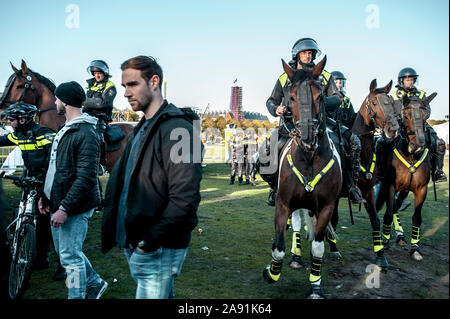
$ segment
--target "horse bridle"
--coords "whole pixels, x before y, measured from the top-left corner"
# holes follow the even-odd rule
[[[380,97],[376,97],[376,104],[380,107],[384,114],[386,119],[384,120],[380,117],[376,111],[372,107],[370,103],[374,101],[369,97],[367,97],[366,106],[369,118],[371,123],[376,127],[377,127],[376,123],[375,118],[381,122],[381,129],[383,129],[388,123],[392,130],[398,130],[399,128],[398,122],[393,111],[387,108],[387,105],[392,105],[391,100],[388,99],[391,97],[381,95]]]
[[[24,101],[28,91],[30,88],[34,96],[34,98],[35,102],[31,104],[35,104],[36,100],[36,91],[35,87],[32,83],[32,75],[30,71],[28,69],[26,77],[25,78],[26,82],[24,85],[24,89],[19,100],[18,101],[14,101],[5,99],[0,99],[0,106],[7,103],[11,105],[15,103],[22,102]],[[9,81],[5,91],[4,94],[9,94],[9,91],[14,83],[18,75],[19,74],[15,73],[13,78]],[[38,111],[38,115],[39,117],[41,113],[51,110],[56,110],[56,105],[55,107],[51,107],[43,109],[39,109]]]
[[[318,138],[320,124],[323,119],[322,108],[323,100],[323,89],[319,82],[314,80],[306,80],[300,84],[297,89],[297,105],[300,119],[294,123],[294,127],[289,134],[292,137],[297,137],[301,139],[301,141],[307,141],[311,138],[314,138],[312,145],[317,144],[317,136]],[[316,85],[321,91],[319,98],[319,111],[316,115],[320,118],[312,118],[311,106],[316,104],[313,104],[311,88],[312,85]]]
[[[414,130],[410,130],[406,132],[407,137],[408,136],[415,135],[418,145],[416,146],[423,146],[425,143],[425,138],[423,130],[423,128],[420,132],[420,127],[424,128],[423,127],[425,121],[422,116],[422,110],[428,111],[426,107],[422,105],[418,107],[416,106],[408,106],[410,105],[403,107],[402,113],[406,110],[411,109],[412,111],[413,122],[414,126]]]

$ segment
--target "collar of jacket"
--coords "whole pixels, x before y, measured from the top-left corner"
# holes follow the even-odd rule
[[[105,76],[105,77],[102,81],[98,82],[93,78],[86,80],[86,81],[88,84],[88,88],[92,87],[92,84],[93,86],[96,82],[99,83],[107,83],[109,80],[109,78]]]
[[[33,120],[30,120],[29,122],[22,126],[17,128],[17,133],[26,134],[27,132],[31,130],[36,126],[37,126],[37,122],[36,124]]]

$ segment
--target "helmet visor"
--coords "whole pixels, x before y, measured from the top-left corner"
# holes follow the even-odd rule
[[[344,79],[336,79],[334,80],[337,88],[341,91],[345,90],[346,86],[346,80]]]

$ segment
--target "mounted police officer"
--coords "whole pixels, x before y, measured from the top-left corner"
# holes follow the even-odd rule
[[[410,67],[401,69],[398,75],[398,83],[396,86],[396,90],[391,93],[392,99],[393,97],[395,111],[400,120],[403,106],[401,101],[404,96],[415,96],[421,99],[426,98],[426,93],[416,87],[418,75],[414,69]],[[436,182],[443,182],[448,180],[443,170],[443,165],[445,153],[445,141],[439,138],[433,128],[427,123],[425,125],[425,138],[427,146],[431,152],[431,159],[434,173],[433,174],[433,180]],[[389,151],[392,145],[392,140],[388,140],[383,134],[377,141],[376,145],[377,163],[378,163],[377,168],[380,182],[384,182],[385,164],[386,155]],[[426,105],[427,109],[427,119],[431,113],[430,105]]]
[[[271,115],[275,117],[280,117],[280,125],[278,131],[278,150],[280,151],[289,138],[289,132],[294,126],[292,120],[292,112],[290,104],[290,95],[289,93],[291,84],[285,72],[278,79],[273,90],[271,95],[266,102],[266,106]],[[351,201],[355,203],[360,203],[363,201],[361,193],[356,184],[359,172],[359,155],[361,146],[358,137],[352,134],[348,128],[338,125],[331,118],[327,118],[327,125],[332,128],[335,132],[340,130],[340,134],[343,141],[343,150],[340,152],[350,154],[343,157],[343,163],[346,163],[347,168],[343,172],[349,186],[349,196]],[[289,63],[291,67],[298,69],[305,69],[310,70],[315,66],[314,59],[321,54],[321,52],[315,40],[310,38],[302,38],[296,41],[292,49],[292,59]],[[331,73],[323,70],[320,80],[325,94],[324,101],[325,109],[328,116],[338,108],[342,104],[343,96],[336,86]],[[262,178],[269,183],[271,188],[267,204],[273,206],[275,205],[275,198],[278,180],[278,170],[275,174],[267,175],[261,174]],[[262,162],[260,166],[264,166]]]
[[[102,60],[93,60],[87,69],[87,71],[93,75],[93,78],[87,80],[88,86],[86,94],[86,99],[83,104],[83,112],[87,113],[98,118],[97,130],[102,137],[103,137],[107,127],[107,123],[112,121],[113,102],[117,92],[116,88],[113,82],[108,79],[112,76],[109,73],[109,68],[106,62]],[[101,155],[101,164],[105,166],[106,164],[106,146],[103,138],[102,142]]]
[[[246,180],[245,184],[247,184],[251,183],[252,186],[256,186],[256,165],[255,161],[254,156],[258,151],[258,145],[256,139],[256,135],[252,136],[250,136],[246,135],[245,142],[246,142],[245,147],[245,170]]]
[[[6,135],[0,136],[0,146],[9,146],[18,145],[21,151],[23,160],[26,170],[26,176],[35,178],[43,181],[45,178],[50,150],[55,134],[52,129],[40,125],[34,122],[34,117],[38,114],[38,110],[34,105],[18,102],[11,105],[0,115],[7,121],[15,131]],[[50,248],[50,241],[51,237],[49,216],[44,216],[39,213],[37,217],[36,234],[36,257],[33,264],[34,269],[45,269],[49,268],[49,263],[47,258],[47,254]],[[60,264],[55,280],[62,279],[64,276],[63,269]]]
[[[348,128],[352,127],[357,114],[355,112],[352,103],[350,99],[346,94],[346,79],[343,73],[338,71],[331,72],[336,86],[343,96],[342,104],[336,110],[330,111],[328,115],[334,120],[339,122]]]

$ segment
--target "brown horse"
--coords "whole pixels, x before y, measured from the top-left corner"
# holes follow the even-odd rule
[[[65,122],[65,115],[58,115],[56,111],[54,91],[55,91],[55,85],[52,81],[27,67],[26,63],[22,59],[21,70],[17,69],[11,62],[11,66],[14,72],[9,78],[2,96],[0,98],[0,110],[6,109],[10,105],[17,102],[22,102],[34,105],[39,109],[38,120],[39,124],[50,128],[57,132],[58,127]]]
[[[309,211],[305,215],[308,225],[308,236],[312,243],[311,250],[312,254],[310,280],[311,290],[308,298],[323,298],[323,293],[320,286],[321,276],[321,267],[324,250],[324,240],[327,230],[332,231],[329,223],[334,210],[334,206],[342,187],[342,175],[339,156],[328,136],[326,129],[324,108],[323,104],[324,94],[318,78],[326,64],[326,57],[310,71],[302,70],[293,70],[282,60],[283,67],[292,84],[290,92],[290,97],[293,114],[295,121],[295,127],[290,133],[291,137],[282,153],[280,161],[278,194],[276,198],[274,223],[276,235],[272,248],[272,262],[264,269],[263,276],[267,281],[272,283],[278,281],[281,271],[282,261],[285,254],[285,240],[286,224],[289,216],[293,213],[293,222],[301,223],[301,219],[294,221],[294,213],[301,209]]]
[[[398,210],[397,203],[404,200],[410,190],[414,195],[414,213],[412,217],[412,229],[410,254],[413,259],[417,261],[421,261],[423,256],[419,248],[420,234],[420,228],[422,220],[421,213],[422,207],[427,195],[428,184],[430,179],[431,164],[429,150],[425,147],[425,134],[424,129],[427,116],[427,104],[438,94],[434,93],[423,100],[417,97],[409,97],[405,95],[402,100],[403,107],[402,112],[402,127],[400,136],[396,139],[394,149],[389,155],[387,161],[388,164],[386,177],[389,185],[387,191],[386,212],[384,216],[383,235],[383,244],[387,247],[389,246],[390,230],[393,219],[393,214],[396,214]],[[400,192],[399,198],[395,200],[395,193]]]
[[[395,117],[393,102],[392,98],[388,94],[392,87],[392,80],[385,87],[377,88],[377,82],[375,78],[370,84],[368,96],[363,101],[353,125],[352,132],[358,136],[361,142],[361,152],[360,154],[361,168],[358,181],[358,185],[365,200],[364,206],[369,216],[372,228],[373,248],[376,255],[376,259],[375,263],[385,272],[389,266],[384,254],[384,247],[382,243],[380,221],[378,217],[375,200],[374,187],[377,175],[375,149],[375,141],[374,134],[376,129],[382,130],[388,137],[394,137],[398,135],[399,126]],[[332,226],[336,228],[334,221]]]
[[[38,108],[39,112],[38,117],[38,123],[43,126],[49,127],[56,132],[60,126],[65,122],[65,116],[57,114],[56,109],[54,92],[56,87],[52,81],[27,67],[26,63],[22,60],[21,68],[20,70],[10,64],[14,72],[8,80],[5,90],[0,98],[0,111],[5,109],[10,105],[17,102],[22,102],[34,105]],[[126,137],[120,141],[120,149],[107,153],[106,158],[106,170],[110,172],[117,161],[120,157],[126,145]],[[116,126],[120,128],[126,136],[132,131],[133,125],[126,123],[112,123],[111,126]]]

